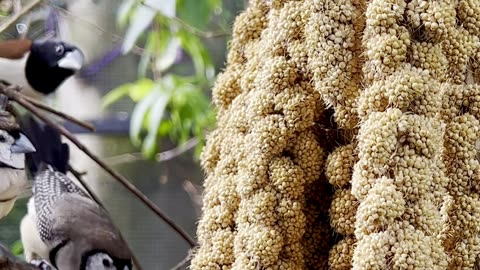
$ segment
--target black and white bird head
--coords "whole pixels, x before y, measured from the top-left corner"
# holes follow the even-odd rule
[[[81,69],[84,63],[84,54],[79,48],[73,45],[62,41],[54,40],[39,40],[33,41],[27,39],[9,40],[0,42],[0,80],[12,84],[22,86],[22,92],[32,97],[42,97],[54,92],[64,81],[74,75],[77,71]]]
[[[87,259],[85,261],[85,266],[82,266],[81,269],[90,270],[131,270],[131,265],[130,261],[125,260],[113,259],[110,255],[106,253],[101,251],[97,251],[88,255]]]
[[[25,169],[25,154],[28,153],[35,152],[35,148],[28,138],[20,132],[16,131],[10,131],[0,130],[0,166],[6,167],[10,167],[16,169]]]
[[[25,68],[25,75],[28,83],[33,89],[44,94],[49,94],[55,91],[65,80],[73,75],[79,70],[81,69],[84,62],[84,56],[81,50],[73,45],[60,41],[49,40],[41,42],[37,41],[33,41],[27,60]]]

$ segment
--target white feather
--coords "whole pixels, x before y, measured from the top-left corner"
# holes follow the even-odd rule
[[[25,70],[26,63],[29,53],[26,53],[24,57],[20,59],[12,59],[0,58],[0,79],[4,80],[13,85],[18,85],[22,87],[22,93],[34,98],[39,99],[41,98],[41,94],[35,92],[28,82],[26,77]]]
[[[7,81],[12,84],[15,84],[25,86],[29,86],[25,74],[25,70],[24,68],[26,65],[27,58],[29,54],[28,52],[22,59],[12,59],[0,58],[0,78]]]
[[[24,250],[24,256],[27,262],[37,259],[41,259],[48,260],[48,256],[49,252],[47,247],[42,241],[36,226],[36,214],[34,204],[34,200],[32,197],[27,204],[28,212],[23,218],[20,225],[20,229],[21,239]]]

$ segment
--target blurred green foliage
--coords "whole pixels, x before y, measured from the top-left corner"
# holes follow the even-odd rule
[[[21,241],[22,240],[17,240],[12,244],[11,248],[11,252],[15,255],[20,257],[23,256],[24,248],[23,250],[23,245]]]
[[[19,256],[23,254],[23,247],[21,242],[19,239],[19,225],[21,220],[26,213],[26,208],[27,198],[21,198],[16,201],[15,206],[9,214],[0,221],[0,234],[1,242],[5,245],[9,247],[13,254]]]
[[[198,141],[196,150],[197,156],[204,144],[204,134],[215,125],[215,114],[210,102],[209,92],[215,79],[216,73],[212,59],[209,52],[206,48],[204,39],[215,36],[210,32],[212,13],[222,14],[222,0],[169,0],[161,1],[147,0],[143,1],[135,0],[123,0],[117,14],[117,23],[119,27],[127,28],[123,45],[123,52],[127,53],[138,44],[142,44],[143,50],[142,55],[138,68],[138,80],[133,82],[122,85],[110,91],[103,99],[103,106],[109,106],[124,97],[128,97],[136,103],[132,116],[130,126],[130,137],[133,144],[141,149],[143,156],[148,159],[153,159],[161,148],[158,144],[160,138],[167,137],[180,146],[187,142],[190,138],[195,137]],[[188,55],[192,68],[188,69],[175,68],[178,62],[183,61],[180,52],[184,52]]]

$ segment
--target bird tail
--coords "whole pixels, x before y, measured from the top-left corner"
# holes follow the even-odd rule
[[[20,123],[21,132],[26,135],[35,147],[36,148],[36,152],[26,154],[26,165],[33,176],[42,171],[49,165],[53,167],[57,171],[64,173],[67,172],[70,154],[69,151],[69,146],[61,141],[61,137],[58,131],[51,127],[38,121],[31,114],[26,114],[20,118],[19,125]]]

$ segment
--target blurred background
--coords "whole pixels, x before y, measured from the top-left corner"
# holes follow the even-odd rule
[[[93,134],[68,123],[64,123],[86,146],[128,179],[162,209],[191,236],[195,236],[197,220],[200,216],[203,174],[198,159],[206,134],[215,127],[215,112],[211,103],[211,90],[216,76],[224,66],[234,18],[246,7],[247,1],[227,0],[58,0],[0,0],[0,27],[8,26],[0,35],[1,40],[26,37],[34,39],[58,38],[74,44],[83,50],[88,62],[80,73],[65,82],[50,101],[55,108],[96,125],[97,133]],[[105,205],[140,260],[144,269],[171,269],[186,256],[190,247],[184,240],[72,144],[72,163],[77,171],[86,172],[85,179]],[[22,252],[19,233],[19,222],[26,212],[26,199],[20,199],[9,216],[0,221],[0,240],[18,254]],[[7,22],[16,16],[20,18],[13,23]]]

